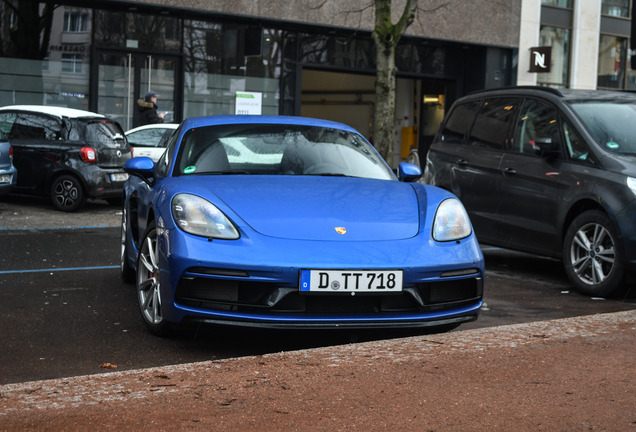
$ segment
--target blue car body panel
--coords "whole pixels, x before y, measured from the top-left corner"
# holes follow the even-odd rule
[[[152,183],[131,175],[124,188],[126,210],[128,215],[125,241],[128,265],[135,269],[144,232],[151,221],[158,227],[159,275],[163,317],[167,322],[176,323],[192,320],[225,324],[276,327],[400,327],[456,324],[476,319],[482,304],[484,269],[483,257],[474,233],[458,241],[438,242],[432,238],[433,222],[440,203],[454,196],[449,192],[423,184],[365,178],[269,175],[174,175],[174,159],[165,177],[158,175]],[[402,270],[404,291],[400,296],[388,296],[367,311],[355,302],[373,302],[367,293],[338,292],[325,296],[301,293],[299,289],[301,271],[327,269]],[[214,204],[233,224],[240,236],[235,240],[211,239],[187,233],[176,224],[171,209],[173,197],[181,193],[196,195]],[[214,116],[186,120],[178,131],[177,144],[191,128],[247,122],[314,125],[356,132],[345,125],[319,120],[290,117],[242,116]],[[202,300],[210,290],[227,293],[228,298],[216,297],[209,302]],[[403,303],[412,300],[417,307],[404,307]],[[126,164],[132,166],[137,162],[133,159]],[[467,299],[463,292],[473,293]],[[339,233],[337,229],[344,228],[346,233]]]

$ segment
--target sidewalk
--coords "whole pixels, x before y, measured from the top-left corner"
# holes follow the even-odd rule
[[[439,334],[200,363],[0,386],[0,431],[388,431],[636,431],[636,310],[617,313]]]

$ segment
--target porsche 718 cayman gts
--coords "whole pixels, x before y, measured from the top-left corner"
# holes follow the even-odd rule
[[[447,191],[416,182],[422,173],[417,166],[401,163],[396,176],[365,137],[344,124],[299,117],[269,116],[213,116],[186,119],[173,135],[162,158],[155,163],[145,156],[128,160],[123,168],[131,175],[125,185],[121,241],[121,269],[124,279],[136,283],[137,297],[143,320],[152,333],[163,334],[175,325],[197,322],[279,328],[438,327],[447,329],[477,318],[482,302],[484,278],[484,259],[461,201]]]

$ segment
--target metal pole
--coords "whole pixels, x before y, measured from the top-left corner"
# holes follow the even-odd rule
[[[131,97],[130,92],[131,94],[132,70],[132,55],[130,52],[127,56],[128,78],[128,82],[126,90],[126,130],[130,130],[131,101]]]

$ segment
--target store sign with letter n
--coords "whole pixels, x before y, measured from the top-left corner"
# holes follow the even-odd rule
[[[534,47],[530,49],[530,67],[529,72],[534,73],[539,73],[550,72],[551,58],[551,47]]]

